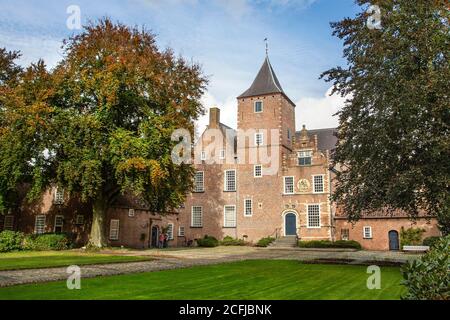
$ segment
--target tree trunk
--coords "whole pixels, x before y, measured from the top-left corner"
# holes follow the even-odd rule
[[[89,241],[90,245],[101,248],[106,246],[107,244],[105,233],[105,222],[107,207],[107,202],[104,198],[100,196],[94,201],[93,206],[93,217],[92,224]]]

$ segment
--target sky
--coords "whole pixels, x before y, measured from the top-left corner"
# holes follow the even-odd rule
[[[209,79],[209,85],[202,101],[206,109],[213,106],[220,106],[222,122],[236,129],[237,97],[251,85],[265,58],[265,47],[264,38],[268,39],[270,61],[285,92],[296,105],[296,124],[298,131],[304,123],[310,129],[336,127],[339,120],[333,116],[343,104],[344,99],[338,96],[329,96],[331,84],[319,79],[322,72],[338,65],[346,65],[342,55],[342,41],[333,36],[329,23],[354,15],[361,10],[354,4],[354,0],[127,0],[13,0],[0,0],[0,47],[22,51],[21,64],[25,66],[42,58],[50,69],[62,58],[61,44],[63,40],[81,31],[68,29],[67,24],[72,12],[66,12],[70,6],[75,5],[80,9],[82,25],[105,17],[132,26],[144,26],[156,35],[158,46],[162,49],[170,47],[178,54],[201,65],[204,73]],[[199,131],[208,123],[208,113],[198,120]]]

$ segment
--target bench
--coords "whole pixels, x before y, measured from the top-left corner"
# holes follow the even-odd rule
[[[425,252],[429,251],[430,247],[428,246],[403,246],[403,251],[406,252]]]

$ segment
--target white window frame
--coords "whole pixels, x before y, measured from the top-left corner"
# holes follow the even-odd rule
[[[64,190],[65,189],[56,187],[54,190],[53,199],[53,203],[59,205],[64,204]]]
[[[317,229],[321,228],[321,205],[319,204],[308,204],[307,207],[307,228],[310,229]],[[310,207],[318,207],[318,221],[319,225],[317,226],[312,226],[310,223]]]
[[[313,175],[312,178],[313,192],[314,194],[318,194],[325,193],[325,175],[321,174],[319,175]],[[316,183],[315,181],[316,177],[321,177],[322,179],[322,191],[317,191],[316,188]]]
[[[75,224],[78,225],[84,225],[84,215],[76,215],[76,219]]]
[[[64,216],[62,215],[55,215],[54,224],[53,232],[56,233],[56,228],[61,228],[61,233],[63,232],[64,222]],[[60,221],[60,223],[56,223],[58,222],[59,219]]]
[[[192,206],[191,209],[191,228],[202,228],[203,226],[203,206]],[[200,208],[200,223],[198,225],[194,225],[194,208]],[[197,211],[196,213],[198,213]]]
[[[36,215],[35,220],[35,224],[34,233],[37,234],[41,234],[45,233],[46,223],[46,216],[44,215]],[[37,223],[41,220],[42,220],[41,223]]]
[[[201,161],[205,161],[207,159],[206,154],[206,152],[205,151],[201,151],[201,156],[200,154]]]
[[[370,226],[364,226],[363,229],[363,239],[373,239],[372,227]],[[366,228],[368,230],[369,236],[367,236],[366,232]]]
[[[295,193],[295,177],[293,176],[283,176],[283,194],[288,195],[296,194]],[[288,179],[288,178],[292,179],[292,192],[286,192],[286,179]]]
[[[254,178],[262,178],[263,176],[263,174],[262,169],[263,169],[262,165],[254,165]],[[261,168],[259,170],[260,175],[257,175],[257,167]]]
[[[244,199],[244,215],[245,217],[249,217],[253,216],[253,203],[252,199],[248,198],[246,199]],[[247,205],[250,204],[249,206]],[[248,210],[249,208],[249,212]]]
[[[226,157],[226,151],[225,149],[221,149],[219,153],[219,158],[220,160],[224,160]]]
[[[194,180],[194,192],[196,193],[200,193],[205,191],[204,178],[204,171],[198,171],[195,173]],[[201,180],[199,183],[197,176],[199,174],[201,174]],[[198,184],[201,184],[201,188],[198,188]]]
[[[3,230],[13,231],[14,229],[14,216],[12,215],[5,215],[4,218],[4,223]]]
[[[254,140],[255,146],[263,146],[264,144],[264,133],[262,132],[256,132],[254,136]],[[260,141],[260,143],[257,142]]]
[[[119,240],[120,224],[120,220],[118,219],[111,219],[110,222],[109,235],[109,239],[115,241]]]
[[[342,229],[341,230],[341,240],[346,241],[348,241],[350,237],[349,238],[350,233],[348,228],[344,228]],[[345,230],[345,235],[344,233]]]
[[[237,226],[237,221],[236,206],[234,205],[225,205],[224,208],[224,228],[236,228]],[[234,219],[227,219],[227,208],[233,208]]]
[[[258,100],[254,102],[254,113],[262,113],[264,109],[264,105],[263,101],[259,100]],[[258,102],[259,103],[261,104],[261,110],[259,111],[257,111],[256,107]]]
[[[167,232],[168,240],[173,240],[174,238],[174,225],[173,223],[169,223],[168,225]]]
[[[178,237],[185,237],[185,227],[183,226],[179,226],[178,231]]]
[[[310,166],[312,165],[313,151],[311,150],[302,150],[297,153],[297,164],[300,166]],[[310,158],[310,164],[300,164],[300,159],[303,158]],[[308,154],[308,156],[305,156],[305,154]]]
[[[237,190],[237,173],[235,169],[230,169],[232,170],[225,170],[224,173],[224,191],[229,192],[236,192]],[[234,172],[234,189],[230,188],[229,189],[228,172]]]
[[[129,208],[128,211],[128,217],[135,217],[135,209],[133,208]]]

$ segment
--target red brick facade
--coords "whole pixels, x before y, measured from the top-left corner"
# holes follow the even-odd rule
[[[332,129],[295,131],[295,106],[282,90],[267,58],[251,88],[238,98],[238,127],[236,131],[220,123],[220,110],[216,108],[211,109],[208,129],[214,129],[222,135],[216,141],[223,141],[224,155],[216,147],[213,155],[206,152],[213,142],[207,133],[203,134],[196,146],[196,170],[203,174],[203,187],[188,195],[185,203],[176,214],[157,216],[124,198],[108,210],[106,229],[110,245],[143,248],[153,247],[161,229],[172,225],[172,237],[168,246],[183,246],[192,241],[208,234],[222,240],[226,236],[243,239],[254,243],[263,237],[274,236],[296,235],[302,240],[314,240],[325,239],[332,240],[347,239],[359,241],[366,250],[390,250],[389,234],[399,234],[401,227],[424,227],[427,236],[439,234],[435,220],[421,219],[414,224],[405,217],[385,217],[365,218],[353,225],[347,222],[344,216],[336,216],[336,209],[329,199],[332,192],[332,173],[329,169],[330,163],[330,152],[336,142]],[[36,215],[45,215],[45,232],[55,232],[56,215],[64,216],[62,231],[73,233],[79,245],[86,242],[91,220],[91,207],[74,199],[64,201],[64,205],[54,203],[55,194],[49,191],[43,195],[43,199],[36,204],[20,207],[14,215],[13,229],[35,233]],[[236,187],[226,191],[226,171],[234,172]],[[255,177],[255,165],[261,165],[262,177]],[[263,133],[261,144],[256,146],[256,133]],[[370,237],[364,237],[364,227],[371,227]],[[266,163],[264,152],[271,158],[270,163]],[[0,228],[4,228],[4,221],[0,221]],[[82,214],[83,221],[77,219]],[[252,154],[256,157],[250,162]]]

